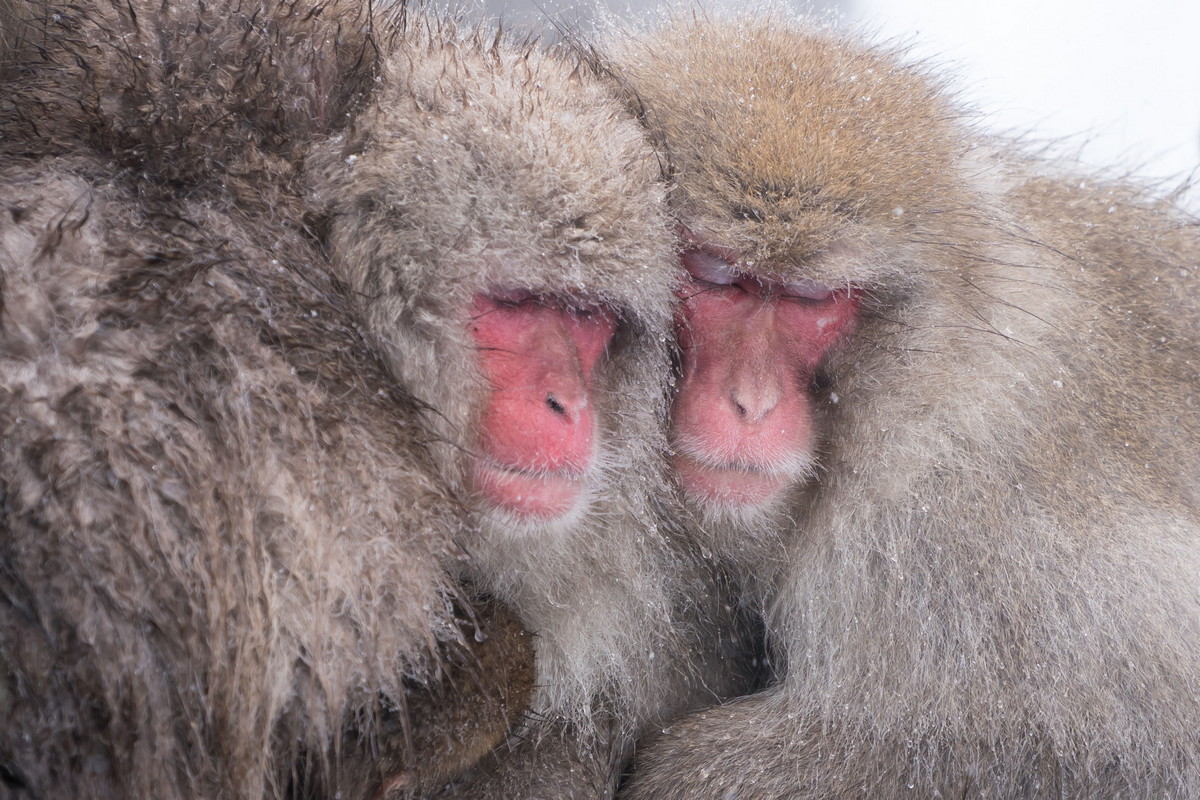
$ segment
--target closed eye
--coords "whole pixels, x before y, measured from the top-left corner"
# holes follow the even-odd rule
[[[790,282],[781,285],[779,292],[780,296],[786,299],[799,300],[815,302],[825,302],[832,298],[834,292],[830,287],[810,279]]]
[[[732,286],[742,277],[733,267],[731,263],[721,258],[701,250],[687,250],[682,255],[682,263],[693,279],[720,286]]]

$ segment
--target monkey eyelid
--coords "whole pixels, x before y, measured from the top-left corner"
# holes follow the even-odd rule
[[[681,257],[683,265],[694,279],[707,283],[722,286],[732,286],[744,277],[733,267],[732,262],[704,250],[691,249],[684,252]]]
[[[548,295],[522,288],[495,288],[477,296],[471,319],[478,320],[487,315],[503,309],[516,309],[526,306],[538,306],[560,311],[585,324],[611,324],[616,328],[623,316],[620,310],[612,307],[607,303],[569,295],[554,294]]]
[[[605,314],[615,317],[621,316],[606,305],[598,302],[581,302],[567,298],[563,304],[566,311],[573,316],[585,318],[590,318],[598,315]]]
[[[681,260],[694,282],[716,287],[736,287],[766,295],[777,295],[786,299],[823,303],[831,299],[835,293],[832,288],[817,281],[807,278],[794,281],[784,282],[761,276],[746,275],[736,269],[732,262],[708,249],[689,249],[682,254]]]
[[[825,302],[832,298],[834,290],[827,286],[811,279],[801,279],[803,280],[784,283],[779,286],[779,292],[782,297],[789,299],[797,299],[818,302]]]
[[[538,296],[529,290],[518,288],[498,288],[487,292],[486,298],[496,305],[504,307],[515,307],[530,302],[539,300]]]
[[[741,260],[741,252],[736,248],[718,244],[694,233],[684,225],[676,225],[676,231],[684,245],[681,251],[685,254],[690,251],[697,251],[702,252],[731,264],[736,263]]]

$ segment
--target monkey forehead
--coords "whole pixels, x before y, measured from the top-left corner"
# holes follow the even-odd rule
[[[502,300],[514,297],[528,297],[565,308],[585,310],[596,307],[604,308],[625,322],[638,315],[652,326],[666,329],[674,315],[675,297],[673,292],[683,276],[676,268],[673,252],[665,251],[661,262],[652,266],[626,262],[577,263],[571,258],[529,252],[523,249],[494,248],[463,268],[473,271],[469,282],[477,294]]]
[[[906,208],[905,224],[954,202],[962,186],[960,157],[973,146],[973,138],[944,86],[916,66],[904,63],[899,52],[871,46],[833,31],[776,18],[762,17],[740,22],[677,19],[645,36],[615,46],[617,68],[646,106],[648,124],[664,141],[679,187],[673,198],[684,215],[788,226],[794,239],[832,237],[842,221],[864,215],[883,220],[896,207]]]

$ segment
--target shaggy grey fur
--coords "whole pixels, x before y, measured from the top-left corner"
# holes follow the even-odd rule
[[[728,612],[711,570],[656,507],[669,495],[662,458],[676,259],[656,158],[635,120],[580,63],[415,10],[377,17],[349,5],[101,3],[17,8],[31,26],[2,39],[0,350],[5,605],[0,606],[0,651],[7,681],[0,705],[14,723],[0,732],[4,781],[46,796],[226,797],[421,792],[467,768],[498,735],[528,689],[521,633],[486,609],[472,614],[458,588],[463,578],[510,605],[536,640],[533,708],[494,760],[446,793],[469,797],[609,795],[635,735],[667,715],[743,688],[740,631],[721,637],[705,626]],[[478,506],[465,478],[485,389],[468,331],[471,298],[499,286],[608,306],[619,317],[619,334],[598,369],[599,464],[587,477],[587,501],[573,516],[543,526]],[[465,649],[459,628],[476,617],[494,633],[490,644]]]

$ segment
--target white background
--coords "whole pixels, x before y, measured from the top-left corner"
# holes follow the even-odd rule
[[[951,68],[964,95],[986,113],[986,122],[995,129],[1025,131],[1038,138],[1068,138],[1067,148],[1077,150],[1088,164],[1128,170],[1149,176],[1180,178],[1200,166],[1200,3],[1196,0],[948,0],[849,0],[842,11],[844,20],[912,43],[915,54],[934,57]]]
[[[1017,132],[1035,141],[1056,140],[1058,154],[1075,155],[1093,166],[1164,180],[1171,187],[1200,166],[1200,0],[789,0],[800,9],[816,5],[818,12],[832,11],[839,24],[866,31],[875,38],[908,42],[915,57],[931,60],[953,77],[961,96],[979,110],[986,125],[1000,132]],[[486,0],[492,13],[502,13],[512,22],[545,25],[548,18],[558,16],[583,24],[595,13],[588,0]],[[601,0],[612,8],[625,8],[631,0]],[[700,0],[698,7],[716,7],[714,0]]]

